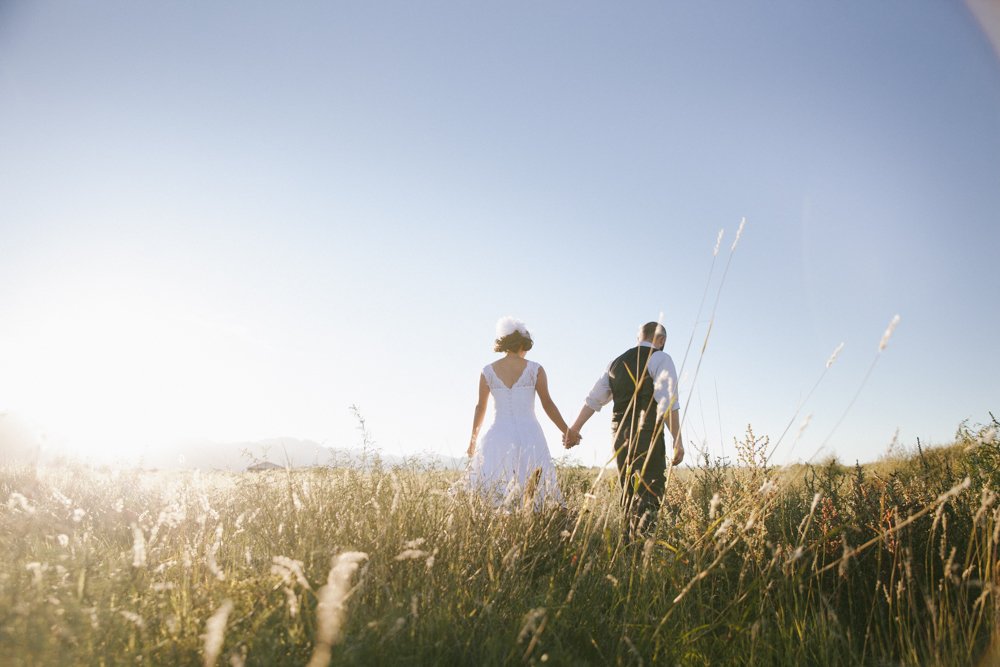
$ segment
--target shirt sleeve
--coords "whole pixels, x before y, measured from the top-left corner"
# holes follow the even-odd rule
[[[599,412],[602,407],[611,401],[612,395],[608,371],[605,372],[596,383],[585,400],[585,404],[595,412]]]
[[[658,352],[653,354],[650,363],[651,374],[654,379],[654,397],[657,402],[657,415],[662,417],[665,412],[679,409],[680,405],[677,374],[673,360],[669,355],[663,352]]]

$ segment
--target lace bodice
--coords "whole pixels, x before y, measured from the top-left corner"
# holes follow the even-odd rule
[[[521,375],[511,387],[507,387],[495,372],[491,363],[484,367],[483,372],[493,398],[495,421],[501,421],[513,420],[517,421],[518,417],[535,420],[534,406],[535,389],[539,364],[532,361],[527,361],[527,365]]]

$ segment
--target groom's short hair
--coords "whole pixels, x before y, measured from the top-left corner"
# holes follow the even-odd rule
[[[653,341],[656,336],[666,336],[666,331],[664,326],[658,322],[652,321],[654,322],[648,322],[641,327],[639,333],[641,340],[646,341]]]

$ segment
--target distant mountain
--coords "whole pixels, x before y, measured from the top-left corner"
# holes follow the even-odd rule
[[[279,466],[301,467],[336,464],[338,458],[352,458],[347,451],[328,448],[314,441],[291,438],[276,438],[257,441],[227,442],[222,443],[203,440],[193,440],[183,441],[171,446],[146,448],[136,456],[134,463],[142,468],[171,469],[243,470],[256,463],[270,462]]]
[[[273,438],[255,441],[219,442],[204,440],[190,440],[164,447],[148,447],[127,460],[117,462],[146,469],[180,470],[185,469],[240,471],[256,466],[261,470],[269,466],[298,468],[318,466],[370,466],[377,458],[385,466],[402,465],[410,463],[431,464],[448,468],[464,468],[465,458],[444,457],[429,453],[408,457],[384,454],[375,450],[364,452],[360,450],[328,447],[314,441],[291,438]]]
[[[112,464],[149,469],[175,470],[188,469],[242,471],[259,464],[297,468],[316,466],[371,465],[377,457],[385,466],[402,465],[412,463],[453,468],[465,467],[465,459],[427,453],[411,456],[388,455],[372,449],[367,452],[355,449],[327,447],[315,441],[292,438],[273,438],[254,441],[216,442],[208,440],[187,440],[164,446],[139,446],[129,454],[114,456],[93,451],[82,456],[68,445],[44,441],[24,422],[12,415],[0,413],[0,465],[28,465],[73,460],[92,465]]]

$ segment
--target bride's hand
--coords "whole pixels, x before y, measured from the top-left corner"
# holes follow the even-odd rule
[[[564,434],[563,442],[565,449],[570,449],[579,443],[581,439],[581,434],[573,429],[568,429]]]
[[[467,456],[471,458],[474,455],[476,443],[476,439],[473,437],[470,441],[467,451]]]

